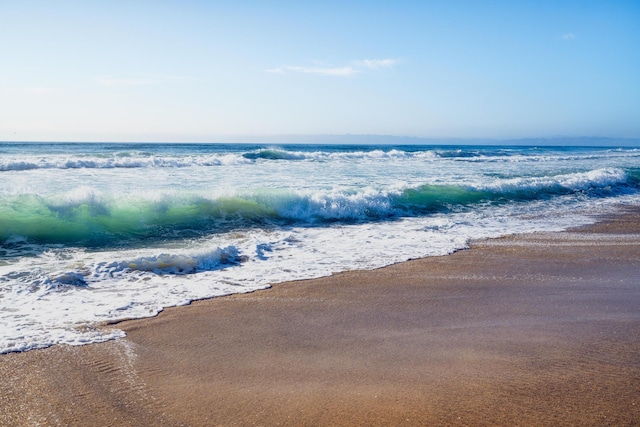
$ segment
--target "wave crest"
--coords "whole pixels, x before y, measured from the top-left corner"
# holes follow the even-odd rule
[[[422,184],[392,190],[371,188],[359,189],[309,190],[265,189],[215,197],[197,194],[166,193],[153,200],[140,195],[120,198],[95,192],[90,188],[82,187],[61,198],[47,198],[30,194],[5,196],[0,205],[0,241],[7,242],[16,235],[40,243],[78,243],[97,246],[122,241],[140,241],[148,239],[168,239],[198,237],[206,234],[259,226],[294,224],[320,225],[340,222],[377,221],[402,217],[425,215],[487,203],[498,204],[538,200],[573,194],[580,197],[600,197],[627,193],[638,190],[639,174],[614,168],[596,170],[551,176],[541,176],[494,179],[490,182],[480,183]]]

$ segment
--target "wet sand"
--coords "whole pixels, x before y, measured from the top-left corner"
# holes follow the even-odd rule
[[[189,306],[168,309],[155,318],[118,323],[127,333],[126,339],[79,347],[62,346],[0,356],[0,426],[110,426],[353,425],[369,426],[426,425],[590,425],[640,425],[640,210],[612,218],[596,225],[567,232],[514,236],[474,243],[471,248],[448,256],[415,260],[372,271],[342,273],[327,278],[274,285],[270,290],[197,302]]]

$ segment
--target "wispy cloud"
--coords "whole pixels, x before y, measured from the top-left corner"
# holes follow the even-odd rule
[[[393,59],[366,59],[354,62],[360,67],[369,69],[392,68],[397,64],[397,60]]]
[[[287,65],[265,70],[266,72],[282,74],[289,73],[300,73],[342,77],[346,77],[365,72],[365,71],[386,68],[391,68],[397,64],[397,61],[393,59],[366,59],[362,60],[352,61],[349,65],[341,66],[295,66]]]
[[[566,33],[561,36],[561,37],[563,40],[567,40],[568,41],[576,39],[576,35],[573,33]]]

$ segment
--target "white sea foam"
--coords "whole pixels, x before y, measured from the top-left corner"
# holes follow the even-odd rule
[[[638,150],[551,151],[439,149],[340,149],[266,147],[238,150],[144,148],[110,153],[83,146],[81,153],[51,149],[51,153],[8,154],[0,158],[0,249],[0,353],[33,349],[59,343],[76,344],[98,342],[124,335],[116,327],[96,327],[109,321],[157,315],[164,307],[186,304],[198,299],[263,289],[280,281],[318,277],[353,269],[371,269],[413,258],[446,254],[465,247],[469,240],[513,233],[562,229],[586,223],[622,203],[640,204],[637,186]]]
[[[94,324],[121,319],[154,316],[165,307],[187,304],[193,300],[261,289],[281,281],[319,277],[350,269],[371,269],[417,257],[444,255],[465,247],[469,239],[494,237],[508,233],[561,229],[591,221],[590,216],[577,217],[574,212],[568,216],[560,205],[547,212],[555,219],[551,223],[547,217],[532,217],[523,206],[521,213],[511,212],[506,207],[485,212],[480,211],[361,225],[343,225],[324,228],[294,228],[268,232],[256,230],[240,235],[232,233],[214,238],[142,249],[122,251],[49,250],[36,258],[0,267],[0,291],[3,295],[1,318],[4,328],[0,343],[0,352],[29,350],[58,343],[75,344],[97,342],[122,336],[116,327],[106,330],[94,328]]]
[[[506,179],[499,179],[490,183],[477,185],[477,188],[505,192],[548,189],[553,190],[554,188],[561,187],[571,190],[586,190],[592,188],[600,188],[626,182],[627,178],[626,174],[622,169],[612,168],[605,168],[582,172],[539,177],[535,176],[529,177],[522,177]]]

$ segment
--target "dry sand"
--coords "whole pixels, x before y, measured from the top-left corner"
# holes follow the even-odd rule
[[[472,244],[472,248],[449,256],[416,260],[373,271],[349,272],[322,279],[274,285],[270,290],[197,302],[189,306],[168,309],[156,318],[124,322],[117,325],[128,333],[126,339],[79,347],[57,346],[47,349],[0,356],[0,426],[103,426],[390,425],[593,425],[640,425],[640,213],[635,211],[593,226],[569,232],[514,236]]]

